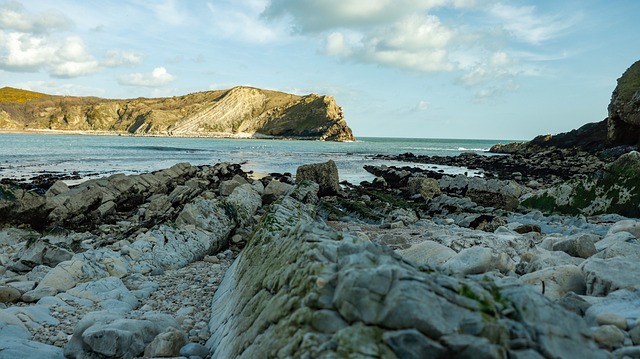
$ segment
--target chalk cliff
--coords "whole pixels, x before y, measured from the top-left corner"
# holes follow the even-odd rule
[[[0,129],[23,130],[45,130],[78,131],[121,134],[196,137],[268,137],[344,141],[355,140],[352,131],[345,122],[343,111],[333,97],[313,94],[302,96],[248,87],[236,87],[229,90],[208,91],[167,98],[145,98],[114,100],[91,97],[33,96],[22,102],[22,98],[33,93],[18,90],[9,88],[0,89]]]

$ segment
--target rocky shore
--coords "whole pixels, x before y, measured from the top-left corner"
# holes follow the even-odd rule
[[[640,221],[615,206],[601,207],[600,213],[566,213],[569,207],[584,210],[583,203],[571,202],[572,191],[564,187],[565,203],[538,210],[531,198],[550,197],[560,187],[590,181],[593,192],[604,197],[611,182],[620,184],[616,195],[627,196],[631,207],[639,205],[631,179],[640,168],[640,155],[634,151],[607,158],[573,150],[553,149],[549,153],[497,156],[463,155],[445,158],[402,155],[393,158],[408,161],[406,168],[368,167],[377,179],[359,184],[340,183],[334,162],[301,166],[295,175],[275,173],[256,180],[234,163],[198,166],[181,163],[162,171],[137,175],[114,175],[71,186],[53,180],[21,187],[7,180],[0,187],[0,358],[125,358],[148,357],[225,358],[285,357],[474,358],[640,358]],[[484,177],[454,176],[411,167],[410,161],[483,169]]]

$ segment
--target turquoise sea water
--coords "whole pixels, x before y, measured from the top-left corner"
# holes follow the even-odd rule
[[[483,153],[496,143],[506,143],[512,141],[504,140],[408,139],[396,138],[360,138],[354,142],[340,142],[240,139],[104,136],[28,134],[6,134],[0,134],[0,178],[27,178],[33,174],[53,172],[69,173],[74,171],[84,177],[92,177],[120,173],[139,173],[163,169],[180,162],[188,162],[194,165],[213,164],[220,162],[244,163],[242,169],[254,171],[257,176],[273,172],[294,172],[300,164],[324,162],[332,158],[338,166],[341,179],[355,183],[372,178],[361,168],[366,164],[407,165],[399,162],[374,160],[370,156],[377,154],[399,154],[411,152],[417,155],[455,155],[465,152]],[[463,169],[438,166],[448,172],[461,172]]]

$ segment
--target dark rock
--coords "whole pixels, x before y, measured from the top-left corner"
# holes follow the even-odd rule
[[[319,195],[323,196],[330,195],[334,195],[340,191],[339,176],[337,166],[333,160],[330,160],[324,163],[312,164],[303,165],[297,168],[296,175],[296,183],[300,183],[303,181],[308,180],[319,184],[320,188]]]
[[[613,145],[640,145],[640,61],[637,61],[627,69],[617,81],[617,85],[612,94],[611,101],[608,107],[608,140]]]

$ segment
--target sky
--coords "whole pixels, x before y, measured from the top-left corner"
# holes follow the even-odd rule
[[[9,86],[51,94],[111,98],[166,97],[243,85],[303,95],[313,93],[335,97],[356,137],[462,138],[528,140],[540,134],[564,132],[605,118],[616,79],[639,58],[640,0],[239,0],[48,0],[0,1],[0,87]]]

